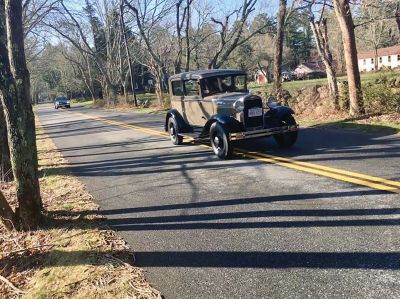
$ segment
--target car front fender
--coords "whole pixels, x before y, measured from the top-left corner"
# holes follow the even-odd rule
[[[295,113],[291,108],[284,106],[278,106],[270,110],[275,110],[275,116],[280,119],[287,115],[295,114]]]
[[[225,129],[230,133],[240,132],[244,130],[244,128],[242,124],[233,117],[231,116],[220,114],[215,114],[208,120],[204,127],[201,135],[206,137],[209,133],[211,125],[215,122],[222,124]]]
[[[284,106],[276,106],[267,111],[265,114],[266,117],[271,117],[277,119],[282,119],[287,115],[295,114],[295,113],[291,108]]]
[[[265,113],[264,116],[264,125],[266,128],[270,128],[279,126],[281,124],[282,120],[284,120],[287,115],[295,114],[295,113],[291,108],[284,106],[279,106],[272,108]]]

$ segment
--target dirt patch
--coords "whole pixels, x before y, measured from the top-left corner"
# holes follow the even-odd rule
[[[37,139],[39,156],[41,194],[46,212],[42,226],[38,230],[29,232],[8,232],[0,225],[0,293],[2,298],[161,298],[160,293],[149,285],[144,278],[143,270],[134,266],[134,254],[125,242],[105,225],[103,216],[99,214],[99,209],[84,186],[64,168],[68,163],[60,154],[50,139],[39,130]],[[15,209],[15,186],[11,183],[1,185],[1,190]]]

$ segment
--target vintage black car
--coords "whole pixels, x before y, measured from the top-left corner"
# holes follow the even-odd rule
[[[251,94],[247,88],[247,76],[245,72],[238,70],[200,70],[173,75],[169,80],[169,86],[172,109],[167,112],[165,123],[165,131],[169,132],[171,140],[175,145],[181,144],[185,135],[200,140],[209,139],[216,155],[223,160],[232,154],[233,142],[240,140],[273,136],[281,147],[289,147],[295,143],[298,133],[298,126],[293,116],[293,110],[287,107],[278,105],[270,99],[267,105],[263,106],[263,101],[259,96]]]

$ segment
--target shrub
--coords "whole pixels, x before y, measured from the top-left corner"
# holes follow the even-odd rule
[[[400,112],[400,91],[393,88],[389,88],[384,82],[379,84],[368,84],[363,87],[364,102],[365,108],[367,113],[394,112]]]
[[[339,81],[338,84],[339,94],[339,98],[338,98],[340,110],[344,111],[348,111],[349,107],[350,107],[349,100],[348,82],[346,81]]]

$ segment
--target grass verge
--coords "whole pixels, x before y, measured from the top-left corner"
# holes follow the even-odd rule
[[[307,118],[299,118],[298,121],[302,127],[328,128],[337,129],[349,130],[373,133],[379,133],[391,135],[400,133],[400,114],[392,113],[393,114],[375,115],[366,115],[359,118],[354,119],[348,118],[343,118],[331,120],[319,120]]]
[[[0,280],[0,297],[5,298],[161,298],[160,293],[149,285],[144,278],[143,271],[133,265],[134,259],[133,253],[124,241],[105,225],[104,219],[99,212],[99,208],[95,203],[83,184],[64,168],[67,162],[61,155],[50,138],[39,129],[37,141],[39,158],[41,194],[46,212],[44,223],[39,230],[28,232],[9,232],[0,226],[0,275],[8,281]],[[2,184],[1,189],[15,208],[15,188],[13,184]],[[47,175],[55,171],[56,175]]]
[[[326,78],[320,78],[322,79],[298,80],[286,82],[283,82],[283,89],[288,90],[291,95],[295,96],[299,90],[309,87],[317,85],[325,85],[328,83]],[[365,73],[361,73],[361,77],[362,85],[373,82],[378,79],[386,78],[388,79],[393,78],[399,75],[398,71],[389,70],[387,71],[373,72]],[[254,92],[259,91],[272,91],[273,84],[271,83],[260,85],[253,82],[249,84],[249,88]],[[337,77],[338,82],[347,80],[347,76],[341,76]]]

